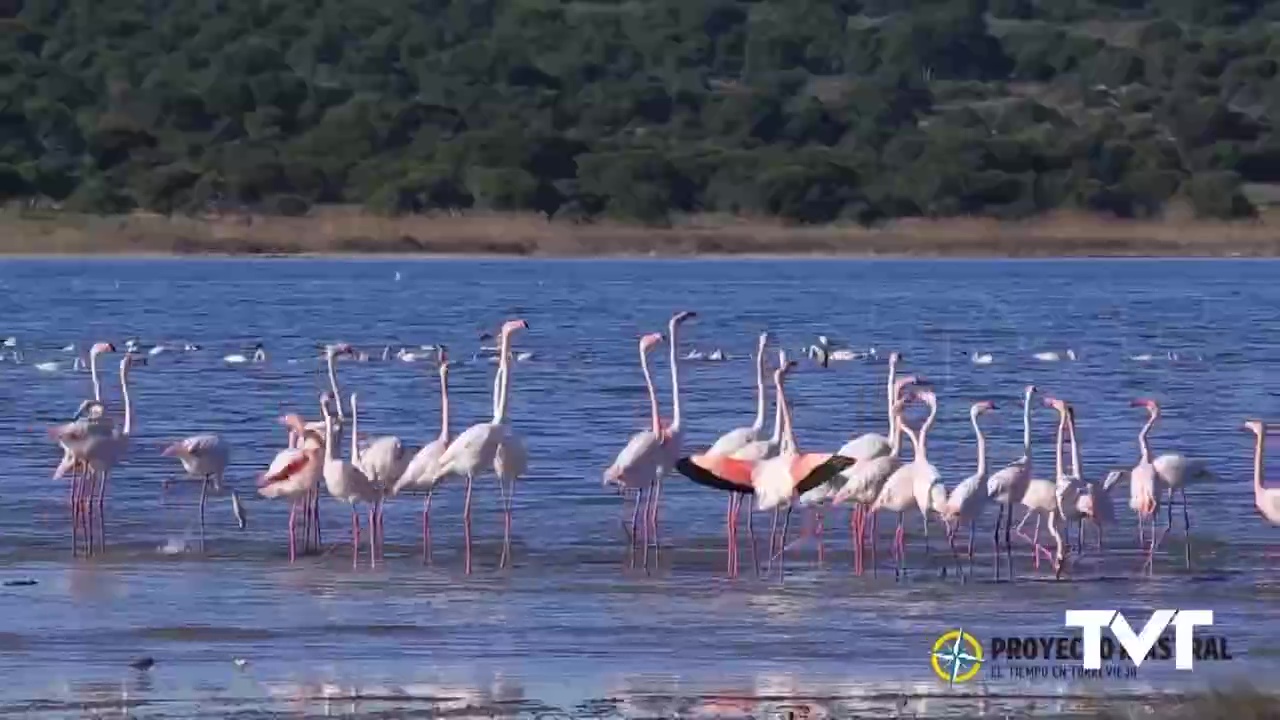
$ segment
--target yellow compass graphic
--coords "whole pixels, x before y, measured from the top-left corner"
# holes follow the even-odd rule
[[[984,661],[982,646],[976,637],[961,628],[947,632],[936,640],[932,648],[931,664],[938,677],[952,685],[969,681],[978,674]]]

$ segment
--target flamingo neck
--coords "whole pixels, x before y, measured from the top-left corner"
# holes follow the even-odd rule
[[[498,371],[495,373],[492,391],[492,412],[494,417],[497,417],[499,410],[502,377],[504,373],[500,362]]]
[[[668,429],[671,434],[680,432],[682,418],[679,380],[679,365],[677,348],[678,342],[678,324],[674,321],[669,323],[669,334],[670,338],[669,355],[671,370],[673,405],[673,412],[672,421]]]
[[[900,432],[910,439],[914,449],[916,458],[921,458],[921,450],[922,446],[919,438],[915,432],[903,422],[899,421],[899,426]]]
[[[127,364],[121,368],[120,374],[124,407],[124,422],[122,434],[127,436],[132,434],[134,418],[134,410],[128,382],[129,372]]]
[[[98,364],[98,353],[91,353],[89,362],[91,374],[91,380],[93,388],[94,398],[97,402],[102,402],[102,395]]]
[[[765,343],[759,343],[756,361],[756,375],[757,405],[755,418],[751,428],[757,436],[763,431],[765,416],[765,360],[764,356],[765,348]]]
[[[913,437],[913,441],[916,445],[917,460],[927,463],[927,435],[935,420],[937,409],[936,403],[931,403],[929,414],[921,427],[918,438]]]
[[[782,425],[783,429],[782,442],[788,449],[790,453],[798,454],[799,451],[793,429],[791,412],[786,397],[783,382],[777,382],[777,395],[779,404],[782,409]]]
[[[1031,456],[1031,406],[1032,392],[1028,391],[1024,394],[1023,433],[1023,441],[1024,457],[1030,460]]]
[[[509,382],[510,331],[502,334],[500,346],[499,379],[499,389],[497,401],[492,423],[497,424],[505,422],[507,415],[507,399]]]
[[[1064,436],[1067,423],[1065,411],[1059,410],[1060,416],[1056,436],[1055,460],[1056,478],[1060,479],[1064,477]]]
[[[322,412],[324,419],[326,433],[326,440],[324,449],[326,462],[330,462],[334,460],[334,442],[332,441],[333,431],[333,419],[326,403],[322,403]]]
[[[971,413],[971,423],[975,433],[977,441],[977,475],[985,477],[987,473],[987,457],[985,436],[978,422],[978,413]]]
[[[781,387],[777,386],[775,394],[775,408],[773,432],[771,439],[772,444],[776,447],[781,441],[783,430],[784,421],[783,416],[783,402],[782,398]]]
[[[1139,441],[1142,463],[1151,463],[1151,452],[1148,439],[1148,435],[1155,423],[1158,417],[1158,412],[1151,410],[1148,421],[1144,425],[1139,434]]]
[[[359,458],[358,443],[358,423],[357,404],[354,394],[350,400],[351,412],[351,426],[352,430],[351,441],[351,460],[354,464]]]
[[[647,357],[647,353],[642,349],[640,352],[640,360],[642,372],[645,380],[651,411],[650,415],[652,432],[656,435],[661,435],[661,425],[659,408],[656,388],[652,376]]]
[[[345,420],[341,399],[342,397],[337,380],[335,362],[335,353],[329,352],[327,355],[327,368],[331,389],[336,406],[337,416],[339,421]],[[331,435],[331,430],[327,435]]]
[[[889,364],[887,390],[887,403],[889,427],[889,434],[892,439],[897,422],[893,409],[896,399],[895,395],[896,373],[896,363],[891,361]]]
[[[1083,477],[1082,473],[1079,447],[1077,442],[1074,418],[1068,418],[1067,425],[1067,432],[1071,447],[1071,463],[1072,469],[1071,473],[1073,477],[1079,478]]]
[[[1254,483],[1255,497],[1260,501],[1264,493],[1264,462],[1265,428],[1257,434],[1255,447],[1254,468]]]
[[[440,437],[441,441],[447,442],[449,435],[450,413],[450,407],[448,389],[447,371],[440,373],[441,399],[441,424]]]

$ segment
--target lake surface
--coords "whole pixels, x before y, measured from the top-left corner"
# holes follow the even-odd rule
[[[847,717],[855,711],[964,716],[1018,710],[1084,712],[1093,696],[1173,690],[1280,671],[1280,543],[1251,506],[1252,437],[1240,423],[1279,414],[1273,379],[1280,368],[1278,263],[1263,261],[383,260],[28,260],[0,262],[3,336],[16,336],[24,362],[0,362],[0,580],[33,579],[38,584],[0,587],[0,716],[191,718],[366,715],[377,717]],[[991,582],[990,512],[979,530],[977,577],[966,584],[943,574],[945,550],[925,558],[916,515],[907,517],[914,572],[896,581],[886,552],[894,523],[882,517],[880,572],[851,575],[847,510],[828,512],[824,564],[810,542],[789,555],[787,582],[749,578],[749,551],[742,547],[742,578],[724,577],[724,496],[674,476],[664,487],[662,562],[650,572],[628,568],[620,497],[601,490],[600,474],[648,415],[634,341],[683,309],[698,311],[682,332],[681,351],[724,349],[727,362],[682,362],[687,448],[701,448],[754,415],[752,361],[756,333],[767,328],[793,355],[823,333],[880,358],[799,366],[787,385],[803,448],[832,451],[853,434],[886,430],[883,391],[888,351],[905,353],[904,371],[926,375],[941,399],[929,455],[951,486],[974,471],[969,403],[990,398],[1000,409],[983,419],[995,468],[1020,455],[1020,389],[1030,382],[1075,404],[1087,476],[1134,465],[1144,412],[1128,405],[1135,396],[1155,397],[1165,410],[1152,438],[1155,453],[1177,451],[1212,461],[1221,483],[1190,489],[1194,562],[1187,572],[1177,524],[1149,577],[1140,576],[1135,521],[1121,485],[1105,554],[1085,553],[1060,583],[1016,540],[1018,581]],[[419,498],[397,497],[386,508],[386,566],[351,569],[347,509],[327,497],[321,504],[328,555],[287,563],[284,504],[254,497],[254,480],[285,441],[275,417],[288,410],[317,418],[317,393],[327,385],[317,345],[344,339],[377,358],[384,348],[446,342],[459,362],[451,376],[455,431],[488,417],[494,364],[470,356],[504,319],[519,316],[531,326],[515,343],[535,356],[512,367],[511,416],[530,449],[531,466],[514,497],[514,569],[497,569],[503,526],[493,477],[476,481],[475,573],[461,573],[461,485],[441,489],[433,506],[434,565],[421,564]],[[934,639],[957,626],[981,637],[1060,634],[1065,608],[1114,608],[1139,626],[1153,608],[1210,608],[1234,658],[1178,673],[1167,660],[1144,663],[1136,678],[1081,681],[987,677],[950,690],[929,668]],[[138,419],[130,458],[111,478],[105,556],[71,558],[65,486],[48,479],[60,455],[42,430],[66,419],[91,391],[87,372],[39,372],[34,364],[69,358],[61,347],[136,337],[144,344],[191,341],[200,351],[163,353],[132,373]],[[340,362],[343,392],[359,391],[361,436],[395,434],[416,446],[438,433],[438,391],[433,362]],[[189,485],[160,489],[180,468],[158,453],[171,439],[216,431],[235,447],[228,480],[245,498],[250,526],[238,531],[225,497],[210,501],[205,553],[197,551],[196,491]],[[1054,412],[1040,407],[1035,414],[1036,476],[1051,477]],[[262,341],[270,357],[261,365],[228,365],[221,358]],[[118,354],[103,366],[109,405],[119,409]],[[668,362],[655,360],[664,415],[670,413]],[[1069,349],[1077,361],[1042,362],[1033,353]],[[128,668],[141,655],[157,660],[150,672]],[[994,354],[989,366],[969,362],[974,351]],[[768,522],[756,517],[762,550]]]

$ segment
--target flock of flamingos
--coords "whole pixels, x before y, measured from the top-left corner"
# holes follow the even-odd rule
[[[1175,453],[1154,456],[1147,438],[1161,413],[1153,399],[1132,400],[1150,416],[1137,437],[1138,463],[1094,479],[1083,475],[1073,406],[1028,385],[1023,392],[1021,456],[1001,469],[991,468],[979,418],[998,409],[991,401],[974,402],[969,412],[976,440],[976,471],[949,490],[928,457],[927,440],[937,412],[937,398],[920,376],[899,376],[900,353],[888,356],[887,435],[868,433],[854,437],[834,453],[805,453],[797,444],[785,390],[786,376],[797,365],[780,350],[772,375],[776,408],[771,436],[765,434],[767,332],[760,335],[755,359],[757,399],[754,423],[728,431],[701,454],[684,455],[678,346],[679,328],[696,314],[682,311],[671,317],[666,334],[648,333],[639,339],[639,359],[651,408],[651,426],[634,434],[603,473],[603,485],[635,499],[629,525],[624,521],[633,566],[641,544],[644,564],[660,551],[658,524],[663,479],[674,471],[695,483],[727,493],[727,573],[738,575],[738,518],[746,497],[753,575],[761,572],[752,522],[754,511],[774,511],[764,574],[776,564],[781,578],[783,552],[805,538],[816,539],[821,559],[824,510],[848,504],[855,574],[863,574],[869,544],[873,573],[877,566],[877,519],[883,511],[897,516],[892,549],[896,573],[906,573],[905,517],[918,511],[928,554],[930,520],[940,520],[958,574],[966,575],[955,537],[962,526],[967,529],[968,574],[973,575],[975,537],[987,506],[994,506],[994,578],[1000,580],[1003,549],[1009,579],[1014,578],[1012,534],[1027,542],[1036,568],[1044,558],[1059,578],[1069,564],[1071,526],[1077,526],[1077,553],[1085,552],[1085,527],[1095,528],[1097,551],[1103,551],[1103,528],[1117,521],[1111,494],[1120,481],[1129,483],[1129,507],[1137,514],[1139,545],[1145,552],[1144,571],[1152,572],[1156,551],[1174,524],[1173,501],[1181,502],[1186,565],[1190,567],[1190,522],[1185,490],[1188,485],[1217,479],[1204,462]],[[463,519],[466,572],[471,573],[471,504],[473,480],[491,470],[496,477],[505,521],[501,567],[511,562],[511,508],[515,483],[527,470],[527,448],[507,417],[513,336],[529,326],[516,318],[500,328],[492,417],[455,435],[450,430],[447,349],[437,349],[442,413],[439,435],[414,452],[398,437],[384,436],[360,443],[356,393],[344,405],[335,373],[335,358],[357,354],[348,343],[325,347],[330,388],[319,396],[320,420],[309,422],[295,413],[279,418],[289,440],[258,480],[259,495],[289,502],[289,558],[320,546],[320,488],[350,507],[352,566],[360,564],[361,509],[367,510],[368,558],[373,567],[382,555],[384,501],[405,492],[423,494],[422,527],[424,563],[430,560],[430,511],[433,494],[446,478],[465,481]],[[64,452],[53,478],[69,477],[73,552],[90,554],[103,547],[104,504],[113,469],[128,453],[135,418],[128,373],[147,358],[127,351],[120,362],[124,422],[117,426],[103,401],[97,358],[116,349],[111,343],[97,343],[88,353],[95,397],[83,401],[71,422],[48,429]],[[179,461],[187,474],[201,482],[201,524],[208,490],[220,491],[229,456],[227,443],[211,432],[171,443],[162,453]],[[1056,464],[1039,478],[1032,465],[1031,423],[1037,397],[1057,415]],[[1280,525],[1280,490],[1263,486],[1264,437],[1273,431],[1260,419],[1243,424],[1256,435],[1254,484],[1256,507],[1268,522]],[[663,422],[649,362],[649,352],[664,342],[668,344],[673,406],[670,422]],[[796,541],[787,542],[791,511],[799,505],[815,519]],[[907,421],[906,408],[920,403],[928,414],[915,428]],[[350,457],[344,459],[341,446],[346,423],[350,423]],[[911,460],[903,459],[904,437],[913,447]],[[244,522],[237,495],[231,494],[238,521]],[[1022,506],[1022,520],[1014,527],[1014,506]],[[1157,529],[1162,503],[1166,512],[1164,527]],[[1051,540],[1040,542],[1042,523]],[[1034,517],[1034,531],[1023,528]]]

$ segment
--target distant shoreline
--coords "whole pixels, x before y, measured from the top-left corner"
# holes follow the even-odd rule
[[[772,221],[696,215],[663,229],[607,222],[577,224],[528,214],[431,215],[384,218],[349,208],[322,208],[303,218],[245,215],[202,218],[145,214],[97,216],[52,212],[0,211],[0,257],[358,257],[435,257],[440,258],[571,257],[910,258],[1143,258],[1280,257],[1280,213],[1268,213],[1250,221],[1220,222],[1178,218],[1131,221],[1074,213],[1056,213],[1024,221],[1001,221],[979,218],[897,220],[870,229],[855,225],[791,226]]]

